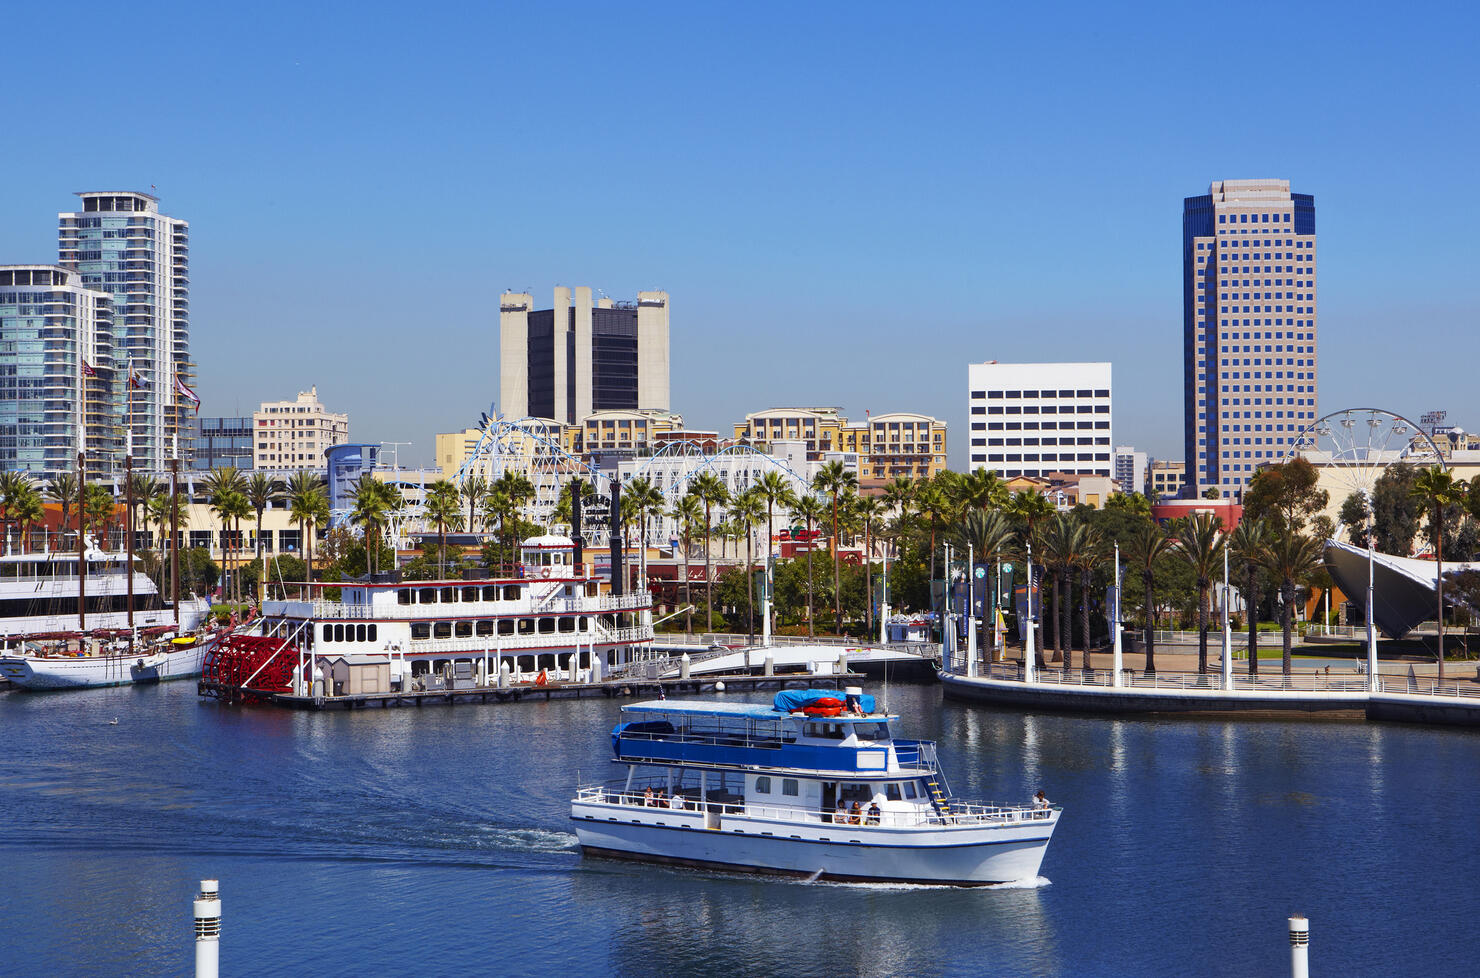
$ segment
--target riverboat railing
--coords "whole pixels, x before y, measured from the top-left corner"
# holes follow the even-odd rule
[[[862,811],[855,820],[850,812],[840,815],[836,812],[789,806],[756,805],[731,792],[711,792],[707,805],[709,811],[732,817],[737,816],[775,822],[822,825],[856,825],[861,827],[915,829],[932,827],[1012,825],[1051,821],[1061,807],[1011,806],[994,803],[972,803],[948,802],[944,809],[921,807],[907,811],[887,810],[874,817]],[[577,789],[576,800],[582,803],[654,809],[695,814],[702,811],[698,788],[676,788],[673,795],[659,801],[648,796],[644,791],[612,786],[585,786]],[[666,788],[663,779],[653,779],[648,784],[637,783],[636,788]],[[675,796],[682,799],[681,807],[675,807],[669,799]]]
[[[489,615],[572,613],[598,614],[619,611],[645,610],[651,606],[650,596],[644,593],[617,595],[606,594],[590,596],[580,594],[565,596],[556,591],[554,598],[532,603],[524,601],[484,600],[409,604],[389,603],[351,603],[319,599],[308,602],[283,602],[297,606],[299,612],[307,608],[315,619],[347,619],[352,620],[375,619],[427,619],[448,615],[468,616]]]

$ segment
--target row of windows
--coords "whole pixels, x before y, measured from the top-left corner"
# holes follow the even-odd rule
[[[1087,422],[1089,421],[1060,423],[1051,421],[1037,423],[1009,422],[994,421],[986,424],[986,429],[993,431],[1017,431],[1024,430],[1028,431],[1083,430],[1108,430],[1110,426],[1108,421]],[[980,430],[977,425],[973,423],[973,430]]]
[[[1040,407],[1029,405],[1025,406],[1013,405],[992,405],[987,407],[986,413],[993,415],[1019,415],[1036,415],[1040,413]],[[1110,405],[1079,405],[1076,413],[1085,413],[1106,414],[1110,413]],[[1051,407],[1042,407],[1041,413],[1047,414],[1054,413],[1060,413]],[[975,414],[981,413],[975,406],[971,412]],[[1066,407],[1063,413],[1070,413]]]
[[[1291,223],[1291,214],[1287,213],[1281,214],[1254,214],[1243,213],[1239,214],[1219,214],[1219,223],[1271,223],[1271,217],[1274,223]]]
[[[995,438],[987,439],[985,443],[992,446],[1027,446],[1032,447],[1041,445],[1046,446],[1071,446],[1076,444],[1085,446],[1109,444],[1109,438],[1065,438],[1061,440],[1056,438]],[[979,445],[983,443],[983,439],[972,439],[972,445]]]
[[[1030,390],[1007,390],[973,391],[970,396],[974,399],[1009,399],[1040,398],[1051,399],[1056,397],[1065,398],[1086,398],[1091,397],[1106,398],[1110,397],[1110,389],[1054,390],[1050,389]]]
[[[324,641],[345,642],[376,642],[378,629],[376,623],[362,624],[326,624],[322,625],[322,637]]]
[[[590,631],[590,617],[565,616],[561,617],[523,618],[506,618],[494,620],[469,620],[426,622],[415,622],[411,624],[411,636],[412,640],[501,636],[522,636],[585,633]]]
[[[475,586],[429,588],[401,588],[397,590],[397,603],[401,605],[470,602],[516,601],[520,599],[521,587],[517,585],[489,585]]]
[[[1005,455],[999,454],[991,454],[987,456],[988,461],[1001,462],[1025,462],[1081,461],[1109,461],[1109,453],[1080,453],[1077,457],[1065,455],[1060,459],[1057,455],[1050,453],[1041,455],[1034,453],[1027,453],[1019,454],[1009,453]]]
[[[1281,239],[1274,239],[1247,240],[1219,239],[1221,244],[1237,247],[1280,247]],[[1314,241],[1308,241],[1304,239],[1283,239],[1283,246],[1288,247],[1294,246],[1299,249],[1314,248]],[[1197,250],[1214,250],[1214,245],[1212,241],[1198,241]]]

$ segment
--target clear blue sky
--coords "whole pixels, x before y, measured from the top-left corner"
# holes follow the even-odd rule
[[[497,293],[529,287],[545,303],[554,284],[587,284],[620,298],[654,287],[672,293],[673,405],[695,426],[724,428],[748,411],[783,404],[838,404],[848,412],[918,409],[950,421],[953,464],[964,462],[967,362],[1107,358],[1115,363],[1117,441],[1181,458],[1180,201],[1221,178],[1282,177],[1318,200],[1321,410],[1370,404],[1410,415],[1443,407],[1457,423],[1480,429],[1474,366],[1480,353],[1476,162],[1480,157],[1479,19],[1474,4],[1161,4],[763,4],[417,5],[336,4],[22,5],[5,13],[6,61],[0,85],[9,122],[0,208],[0,262],[55,261],[55,216],[79,189],[157,189],[165,212],[192,222],[192,338],[205,414],[241,413],[315,383],[330,407],[349,411],[354,439],[413,441],[403,459],[431,461],[433,433],[471,424],[497,395]]]

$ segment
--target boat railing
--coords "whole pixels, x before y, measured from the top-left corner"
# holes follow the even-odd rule
[[[318,619],[427,619],[451,615],[459,616],[568,613],[596,614],[616,611],[648,609],[652,601],[646,593],[590,596],[581,595],[563,596],[557,590],[551,598],[531,603],[503,601],[457,601],[428,604],[370,603],[354,603],[321,599],[299,603],[311,605],[311,614]]]
[[[861,811],[856,822],[851,814],[781,805],[759,805],[731,792],[711,792],[707,804],[709,810],[727,815],[790,823],[854,825],[869,827],[891,828],[952,827],[1022,824],[1051,821],[1059,810],[1058,806],[1009,806],[992,803],[974,804],[952,802],[941,808],[919,808],[909,811],[887,810],[873,816]],[[676,788],[673,794],[683,799],[682,807],[675,808],[668,799],[647,796],[645,788],[666,788],[660,781],[641,786],[644,790],[612,786],[587,786],[576,789],[577,802],[698,813],[702,809],[698,787]]]

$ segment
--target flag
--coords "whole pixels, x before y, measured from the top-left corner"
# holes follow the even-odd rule
[[[96,377],[96,371],[85,360],[81,360],[81,369],[85,377]]]
[[[174,380],[174,387],[177,394],[192,403],[197,415],[200,409],[200,399],[193,390],[186,385],[176,376]]]
[[[144,389],[146,385],[141,375],[136,369],[130,359],[128,367],[128,385],[130,390],[139,389]]]

